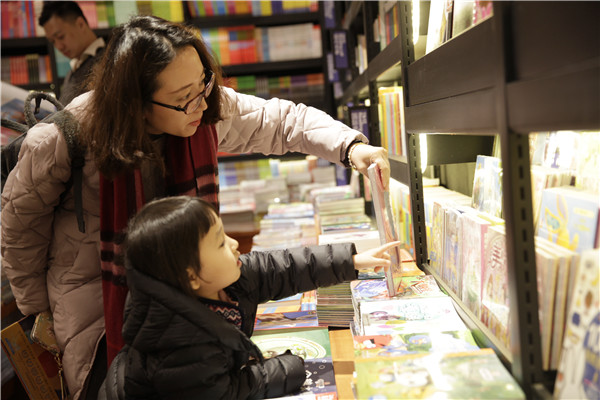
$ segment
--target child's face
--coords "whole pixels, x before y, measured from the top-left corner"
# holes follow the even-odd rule
[[[198,296],[215,300],[219,299],[218,292],[225,288],[238,280],[240,276],[241,261],[239,261],[240,252],[238,250],[238,242],[224,233],[223,225],[221,219],[217,218],[216,222],[200,242],[199,245],[200,263],[201,267],[199,277],[191,277],[192,281],[192,287]]]

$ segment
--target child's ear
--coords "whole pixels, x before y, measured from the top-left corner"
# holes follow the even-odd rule
[[[194,291],[199,289],[201,285],[201,280],[199,276],[193,268],[189,267],[187,269],[188,277],[190,282],[190,286]]]

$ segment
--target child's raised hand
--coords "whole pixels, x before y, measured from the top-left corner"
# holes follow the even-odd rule
[[[381,270],[384,267],[389,267],[392,259],[386,251],[403,243],[399,241],[391,242],[390,243],[358,253],[353,256],[354,264],[355,269],[359,270],[362,269],[374,269],[376,272]]]

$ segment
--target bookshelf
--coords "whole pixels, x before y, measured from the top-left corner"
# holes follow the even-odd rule
[[[555,370],[544,372],[541,366],[540,332],[539,325],[528,136],[530,132],[565,130],[600,130],[600,29],[597,22],[600,17],[600,4],[593,2],[494,2],[492,16],[419,58],[413,43],[412,2],[402,1],[400,12],[400,34],[381,51],[368,51],[368,68],[361,74],[354,73],[351,80],[346,82],[338,107],[370,98],[372,108],[377,105],[377,88],[391,78],[404,88],[404,106],[407,150],[406,157],[390,157],[392,177],[408,185],[410,189],[416,262],[423,270],[435,276],[442,287],[447,286],[429,266],[425,226],[419,134],[427,134],[427,165],[474,162],[477,154],[491,154],[494,137],[499,139],[503,169],[503,205],[506,230],[509,298],[511,306],[510,321],[511,348],[504,347],[464,305],[458,296],[453,296],[459,313],[483,345],[493,348],[518,381],[528,397],[551,398]],[[352,36],[360,33],[348,19],[363,19],[364,30],[370,31],[377,14],[379,2],[345,2],[340,5],[344,14],[343,24]],[[370,132],[379,132],[376,118],[371,118]],[[423,7],[428,3],[420,2],[421,10],[421,35],[423,31]]]

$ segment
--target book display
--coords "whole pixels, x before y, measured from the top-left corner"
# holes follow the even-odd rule
[[[366,64],[338,71],[343,91],[337,99],[339,109],[365,104],[369,107],[371,141],[390,145],[388,122],[380,122],[377,111],[386,106],[378,93],[383,88],[402,87],[404,122],[402,138],[407,146],[400,155],[390,155],[391,177],[408,187],[415,262],[434,277],[451,297],[467,327],[473,331],[479,344],[493,349],[528,397],[549,397],[554,391],[556,370],[561,361],[561,342],[568,340],[569,306],[578,287],[575,278],[582,252],[598,247],[598,143],[600,139],[600,100],[597,89],[600,82],[599,4],[586,2],[526,2],[442,1],[438,2],[399,2],[398,35],[381,45],[380,10],[385,2],[346,2],[340,5],[338,27],[346,29],[349,47],[366,48]],[[469,202],[441,200],[431,196],[434,191],[424,187],[423,171],[429,166],[441,166],[471,162],[476,169],[474,183],[462,192]],[[579,363],[568,385],[582,385],[576,392],[563,391],[556,397],[569,398],[597,397],[597,367]],[[366,387],[376,379],[372,376],[362,381]],[[366,391],[358,397],[385,394]],[[590,200],[578,191],[591,192]],[[465,205],[479,210],[466,212]],[[364,373],[376,370],[370,365]],[[549,245],[563,244],[562,249]],[[563,136],[564,142],[553,142]]]

